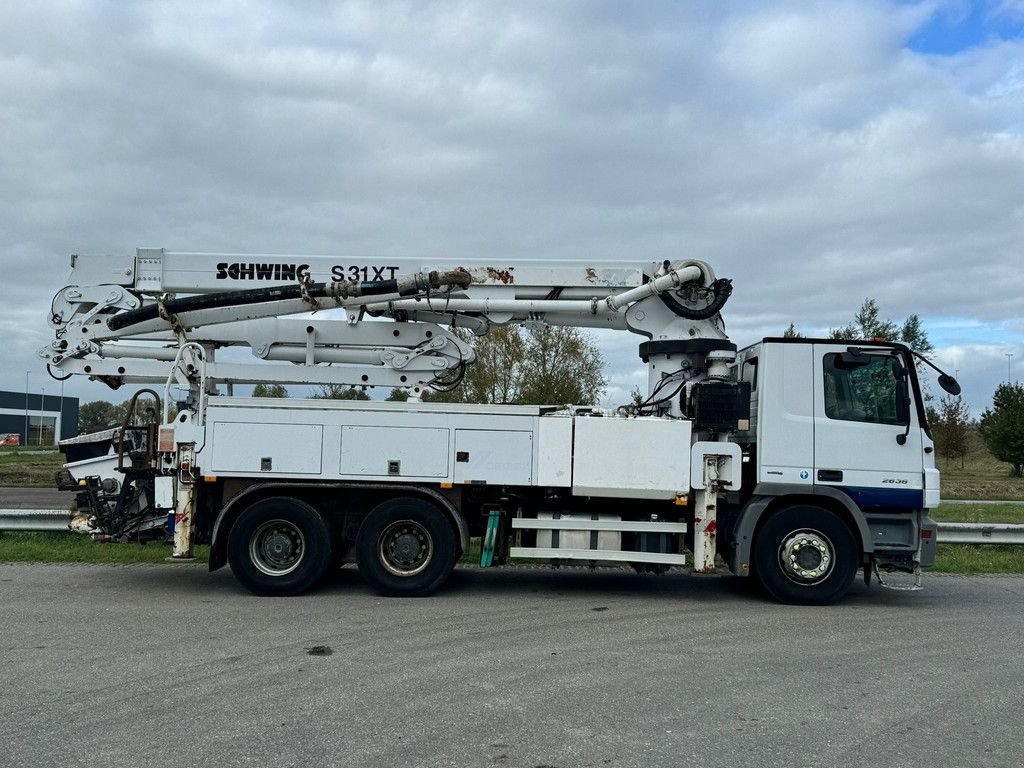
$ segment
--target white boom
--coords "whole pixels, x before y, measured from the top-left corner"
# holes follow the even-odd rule
[[[172,252],[161,249],[138,249],[134,257],[72,257],[72,276],[53,301],[49,320],[57,338],[38,353],[54,372],[87,375],[116,387],[122,384],[193,380],[202,366],[206,385],[264,382],[406,387],[417,391],[454,380],[474,358],[473,347],[448,328],[465,327],[480,335],[496,324],[527,323],[627,330],[650,338],[658,354],[651,354],[651,393],[689,357],[691,366],[701,366],[708,347],[690,343],[706,339],[725,343],[710,346],[730,350],[718,310],[728,297],[728,281],[717,280],[709,266],[700,262],[579,262],[524,260],[514,262],[448,259],[351,259],[317,256],[262,256]],[[217,358],[218,348],[243,347],[259,360],[292,364],[271,366]],[[185,341],[194,342],[183,356],[178,352]],[[387,318],[399,323],[372,322]]]

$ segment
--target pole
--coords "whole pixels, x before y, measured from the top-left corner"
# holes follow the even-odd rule
[[[29,377],[30,371],[25,372],[26,377],[25,390],[25,424],[24,445],[27,446],[29,437]]]
[[[39,426],[39,440],[38,445],[43,446],[43,435],[45,420],[45,387],[40,387],[41,396],[40,399]]]
[[[1007,377],[1007,384],[1011,383],[1011,360],[1013,356],[1013,353],[1004,353],[1008,360]]]

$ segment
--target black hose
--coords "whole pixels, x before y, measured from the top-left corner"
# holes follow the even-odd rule
[[[302,290],[299,284],[221,292],[212,294],[198,295],[169,300],[163,303],[164,309],[168,315],[175,315],[180,313],[234,306],[240,306],[303,298]],[[149,320],[160,317],[159,304],[154,303],[110,317],[106,325],[112,330],[117,330]],[[375,283],[369,282],[358,284],[362,295],[371,295],[397,292],[397,284],[395,280],[388,280]],[[328,283],[313,283],[308,286],[307,295],[313,298],[321,298],[328,296]]]
[[[62,377],[58,376],[53,373],[51,369],[51,365],[48,363],[46,366],[47,373],[54,379],[58,381],[65,381],[71,378],[73,374],[69,373]]]
[[[731,279],[722,278],[715,280],[708,290],[714,295],[713,300],[704,308],[692,309],[684,305],[670,292],[659,294],[663,302],[667,306],[678,316],[691,320],[707,320],[719,313],[730,297],[733,289]]]
[[[394,279],[368,282],[343,281],[285,285],[190,296],[163,302],[162,307],[166,317],[189,312],[227,307],[240,306],[306,298],[347,297],[389,295],[409,296],[419,294],[429,286],[436,288],[443,284],[469,285],[469,275],[463,269],[440,274],[432,272],[425,276],[416,275],[411,278]],[[149,320],[161,317],[161,303],[154,303],[115,315],[106,322],[109,330],[117,330]]]

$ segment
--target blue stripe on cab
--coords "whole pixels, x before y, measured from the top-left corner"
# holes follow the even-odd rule
[[[920,489],[886,488],[831,486],[846,493],[862,509],[878,508],[919,509],[923,507],[924,499],[924,491]]]

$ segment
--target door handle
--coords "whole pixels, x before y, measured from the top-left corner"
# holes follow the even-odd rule
[[[817,475],[818,481],[829,482],[841,482],[843,479],[843,472],[839,470],[818,470]]]

